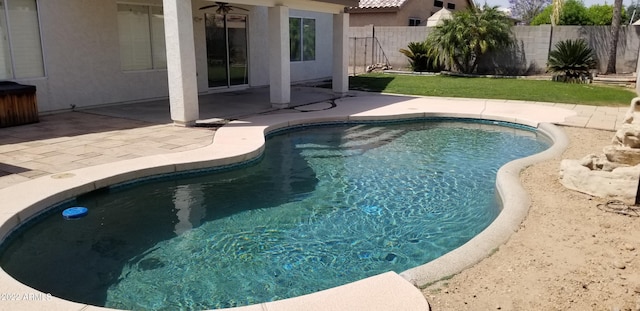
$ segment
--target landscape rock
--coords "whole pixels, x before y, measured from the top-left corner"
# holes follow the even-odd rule
[[[614,260],[616,261],[612,261],[614,262],[612,263],[615,268],[620,269],[625,269],[626,267],[626,266],[623,262],[619,260]]]
[[[621,167],[614,169],[610,172],[601,170],[592,170],[585,166],[581,165],[581,161],[577,160],[562,160],[560,167],[561,182],[566,188],[589,194],[598,197],[608,198],[621,200],[627,202],[634,202],[640,174],[640,166],[626,167]]]
[[[640,124],[623,124],[621,127],[616,133],[612,141],[613,144],[621,146],[626,146],[637,149],[640,148]]]
[[[615,163],[610,161],[605,157],[600,156],[593,154],[591,154],[586,156],[580,160],[580,165],[584,166],[592,170],[598,170],[605,171],[609,172],[616,168],[624,166],[628,166],[629,165],[619,163]]]
[[[606,157],[609,162],[622,164],[626,165],[633,166],[640,164],[640,149],[635,149],[625,146],[607,146],[602,149]]]
[[[636,97],[632,101],[625,118],[625,122],[615,134],[612,140],[612,144],[604,147],[602,155],[590,154],[579,160],[562,160],[560,167],[560,181],[566,188],[604,198],[618,199],[634,205],[640,177],[640,116],[638,111],[640,107],[640,97]]]

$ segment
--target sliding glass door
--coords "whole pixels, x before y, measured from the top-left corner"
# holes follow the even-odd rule
[[[206,38],[209,87],[214,88],[235,86],[248,84],[247,41],[247,16],[234,14],[206,14]]]

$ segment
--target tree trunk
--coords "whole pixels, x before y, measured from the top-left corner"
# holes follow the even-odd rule
[[[611,40],[608,53],[609,57],[606,72],[608,74],[616,73],[616,61],[617,47],[619,36],[619,31],[621,23],[621,18],[622,0],[614,0],[613,16],[612,20],[611,31]]]

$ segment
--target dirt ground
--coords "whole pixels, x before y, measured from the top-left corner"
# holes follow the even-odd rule
[[[608,201],[564,188],[559,182],[559,166],[561,159],[579,159],[590,153],[600,153],[603,147],[610,144],[614,132],[567,127],[563,127],[572,142],[562,157],[527,168],[520,176],[531,197],[532,205],[528,216],[516,233],[490,257],[459,274],[426,287],[423,291],[434,311],[453,310],[604,310],[609,311],[640,310],[640,222],[640,218],[621,215],[600,210],[597,205]]]

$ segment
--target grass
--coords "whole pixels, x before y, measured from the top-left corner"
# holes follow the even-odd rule
[[[622,87],[588,84],[572,84],[548,81],[520,79],[480,78],[475,78],[444,76],[422,76],[379,74],[367,74],[350,78],[350,89],[411,95],[455,97],[496,99],[524,100],[528,101],[610,106],[624,106],[629,105],[631,99],[636,97],[636,93]]]
[[[226,67],[220,66],[209,66],[208,71],[208,75],[209,81],[214,81],[214,84],[217,84],[217,86],[227,86],[227,74]],[[231,85],[239,85],[248,83],[248,79],[247,70],[246,66],[234,67],[236,66],[230,66],[231,80]]]

